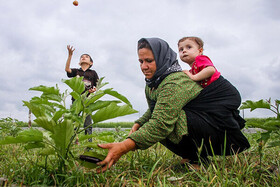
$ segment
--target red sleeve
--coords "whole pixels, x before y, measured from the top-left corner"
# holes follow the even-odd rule
[[[201,70],[208,66],[214,66],[212,62],[209,57],[208,57],[204,55],[199,55],[201,56],[197,56],[195,60],[196,64],[198,68],[199,69]]]

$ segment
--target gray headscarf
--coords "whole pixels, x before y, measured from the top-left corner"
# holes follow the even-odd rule
[[[146,40],[149,44],[152,50],[156,63],[156,71],[154,75],[151,79],[145,79],[147,85],[152,88],[152,87],[157,88],[158,86],[162,81],[165,77],[174,72],[182,71],[182,69],[178,62],[177,58],[177,54],[170,48],[167,42],[159,38],[143,38],[138,41],[138,46],[141,41]]]

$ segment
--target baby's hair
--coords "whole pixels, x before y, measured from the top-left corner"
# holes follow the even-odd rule
[[[150,45],[146,39],[143,38],[139,40],[138,43],[138,50],[145,48],[148,49],[152,50]]]
[[[191,37],[185,37],[181,38],[178,42],[178,47],[179,46],[179,42],[180,43],[188,39],[193,41],[197,43],[199,47],[199,48],[203,48],[204,44],[204,43],[201,38],[193,36],[189,36]]]

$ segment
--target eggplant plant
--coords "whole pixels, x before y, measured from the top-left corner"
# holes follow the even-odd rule
[[[1,118],[0,121],[0,141],[5,135],[16,136],[21,130],[21,129],[19,125],[19,123],[24,123],[22,122],[21,122],[15,119],[13,119],[9,117],[5,118]]]
[[[259,146],[258,147],[258,151],[260,155],[260,166],[262,162],[263,152],[264,147],[270,148],[278,146],[280,146],[280,115],[279,110],[280,100],[275,100],[275,101],[274,105],[269,98],[268,100],[264,100],[254,101],[248,100],[242,103],[240,109],[250,109],[250,111],[252,111],[256,109],[265,109],[269,110],[275,114],[277,116],[274,118],[268,118],[263,122],[265,123],[257,123],[255,122],[247,123],[247,125],[252,127],[259,128],[263,129],[265,131],[261,132],[261,136],[257,141]]]
[[[42,92],[40,97],[36,96],[30,99],[30,101],[23,101],[24,105],[29,108],[36,119],[33,121],[44,130],[30,128],[18,133],[17,137],[7,136],[0,140],[0,145],[9,144],[24,144],[26,149],[40,149],[40,154],[46,156],[46,164],[48,156],[53,155],[56,161],[58,161],[57,168],[59,172],[63,173],[73,166],[75,161],[79,158],[80,153],[85,150],[85,147],[90,148],[84,155],[94,156],[102,160],[107,153],[96,145],[99,143],[114,142],[114,137],[112,134],[104,132],[97,136],[95,132],[91,135],[85,135],[78,141],[86,140],[91,137],[93,142],[88,142],[82,145],[75,144],[76,136],[83,134],[84,130],[83,126],[86,116],[91,115],[93,122],[92,126],[96,123],[121,116],[132,114],[138,112],[133,109],[131,104],[126,97],[122,95],[110,88],[102,90],[101,88],[109,83],[102,83],[104,78],[101,78],[98,82],[96,88],[97,88],[96,92],[89,94],[85,89],[84,81],[82,81],[83,77],[76,77],[71,79],[61,80],[70,87],[72,91],[69,94],[67,90],[61,94],[57,85],[54,87],[49,87],[41,85],[36,87],[30,88],[29,90]],[[75,100],[71,106],[67,108],[66,103],[66,98],[71,95]],[[100,100],[105,95],[111,95],[115,100]]]

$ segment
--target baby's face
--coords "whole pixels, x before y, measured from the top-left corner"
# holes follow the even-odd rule
[[[194,62],[196,57],[200,55],[202,55],[203,49],[198,47],[200,46],[194,41],[189,39],[183,40],[185,41],[180,42],[178,46],[180,59],[184,62],[188,63],[190,65]]]

